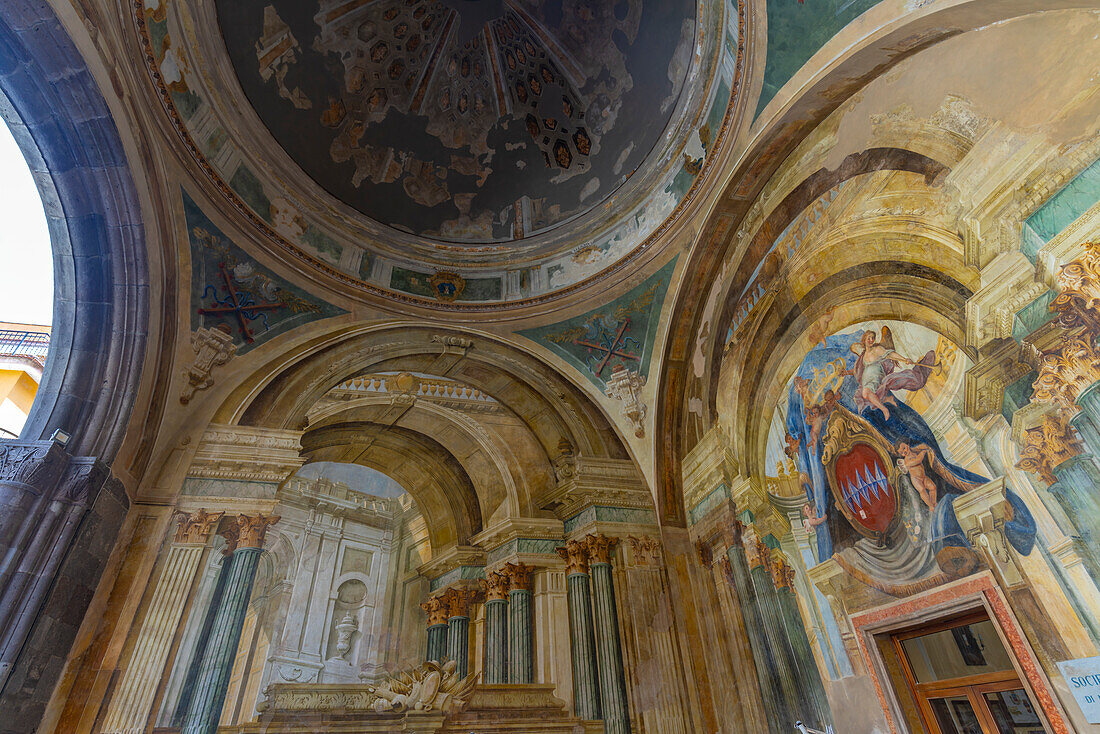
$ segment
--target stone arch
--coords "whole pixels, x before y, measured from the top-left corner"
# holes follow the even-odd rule
[[[21,438],[40,441],[59,429],[72,435],[69,451],[111,461],[117,452],[138,390],[145,350],[148,315],[148,281],[143,224],[137,193],[116,125],[89,68],[48,4],[14,0],[0,9],[0,110],[20,145],[39,186],[50,224],[55,276],[54,320],[49,357],[39,392]]]

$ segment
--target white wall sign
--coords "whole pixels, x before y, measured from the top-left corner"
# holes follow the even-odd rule
[[[1066,682],[1072,694],[1083,712],[1088,723],[1100,723],[1100,657],[1091,657],[1056,663]]]

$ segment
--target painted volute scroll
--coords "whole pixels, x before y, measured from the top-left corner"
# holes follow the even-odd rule
[[[1100,49],[1100,2],[1086,0],[9,0],[0,4],[0,110],[38,184],[51,234],[56,288],[48,354],[37,331],[39,383],[21,436],[0,439],[0,734],[1100,734]],[[0,339],[0,382],[29,358],[6,326]],[[0,252],[3,268],[20,269],[20,253]]]

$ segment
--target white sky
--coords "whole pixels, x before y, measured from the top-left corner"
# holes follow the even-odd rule
[[[0,221],[3,225],[0,229],[0,321],[6,321],[48,325],[52,323],[53,283],[53,267],[49,233],[41,200],[33,179],[20,150],[5,123],[0,119]]]

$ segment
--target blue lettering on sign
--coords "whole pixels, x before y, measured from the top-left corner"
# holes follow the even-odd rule
[[[1069,686],[1074,699],[1077,703],[1088,723],[1100,723],[1100,657],[1094,657],[1065,661],[1057,663],[1059,669]]]

